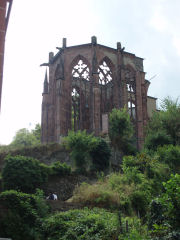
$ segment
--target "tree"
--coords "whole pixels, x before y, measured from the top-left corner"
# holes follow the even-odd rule
[[[149,150],[151,150],[156,151],[159,146],[162,146],[167,145],[172,143],[172,139],[171,138],[165,131],[160,130],[156,132],[150,132],[146,137],[144,147],[148,149]]]
[[[38,122],[38,124],[36,124],[34,129],[32,129],[32,133],[40,143],[41,137],[41,126]]]
[[[49,171],[48,167],[37,160],[29,157],[19,156],[10,156],[10,155],[6,157],[5,161],[5,165],[2,172],[3,188],[6,190],[14,189],[15,190],[19,190],[23,192],[30,193],[34,193],[35,189],[39,187],[48,180],[48,175]]]
[[[174,101],[168,97],[163,100],[161,105],[161,109],[159,112],[155,112],[149,122],[147,126],[145,145],[148,149],[156,150],[157,147],[166,144],[180,145],[180,104],[178,104],[178,100]]]
[[[112,145],[115,149],[116,150],[122,151],[125,154],[129,154],[129,152],[133,152],[132,140],[134,132],[132,123],[131,122],[130,117],[128,113],[126,108],[124,106],[124,108],[120,110],[118,109],[113,109],[109,117],[109,135]]]
[[[90,151],[90,155],[92,159],[92,165],[94,169],[98,171],[102,171],[108,168],[109,166],[109,160],[111,155],[111,151],[109,146],[105,140],[101,138],[98,138],[97,141],[96,145],[95,143],[94,145]]]
[[[169,224],[175,229],[179,229],[180,217],[180,175],[178,174],[174,174],[176,175],[171,175],[171,177],[169,181],[163,183],[163,184],[165,191],[161,196],[159,199],[159,200],[164,208],[164,214]]]
[[[80,131],[80,130],[76,132],[72,131],[69,131],[68,135],[64,140],[67,147],[71,152],[71,156],[74,161],[77,170],[83,172],[86,168],[89,156],[89,153],[91,149],[97,142],[97,138],[95,137],[91,134],[90,135],[85,132],[87,131]]]
[[[180,217],[180,175],[176,174],[175,175],[171,175],[171,177],[167,182],[163,182],[164,190],[159,197],[152,201],[150,207],[149,220],[148,218],[149,224],[149,228],[151,229],[155,229],[154,234],[160,236],[160,238],[155,238],[158,239],[179,239],[180,235],[179,229]]]
[[[48,207],[44,199],[43,192],[39,190],[34,194],[29,194],[18,192],[14,190],[6,191],[0,194],[0,205],[7,211],[0,211],[0,229],[1,237],[5,237],[12,238],[17,240],[21,240],[25,239],[27,240],[42,239],[40,229],[44,218],[48,213]]]
[[[25,147],[34,146],[38,144],[40,144],[40,134],[41,128],[39,124],[36,124],[35,129],[34,129],[31,131],[25,128],[23,128],[17,131],[16,134],[13,139],[12,143],[10,145],[13,147],[19,148],[20,147]]]
[[[171,170],[174,174],[176,173],[180,174],[180,146],[166,145],[162,147],[159,147],[157,150],[157,154],[160,162],[165,163],[169,166]]]

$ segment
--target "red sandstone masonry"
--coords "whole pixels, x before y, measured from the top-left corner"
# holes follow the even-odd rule
[[[143,59],[137,57],[133,54],[125,52],[121,47],[120,43],[117,44],[117,49],[112,48],[98,44],[95,37],[92,37],[92,43],[75,46],[66,47],[65,39],[63,46],[56,55],[50,54],[50,59],[48,64],[49,68],[49,92],[43,94],[42,111],[42,142],[45,143],[53,141],[58,142],[61,137],[68,134],[68,130],[72,128],[72,105],[72,98],[71,94],[74,87],[78,92],[79,96],[78,109],[74,110],[79,114],[77,119],[78,123],[78,129],[82,130],[85,129],[89,132],[94,132],[97,136],[103,131],[102,127],[104,123],[102,123],[102,115],[110,112],[113,107],[119,108],[128,105],[129,100],[134,103],[136,119],[134,121],[136,128],[137,145],[139,149],[141,148],[144,140],[144,134],[143,130],[147,120],[147,91],[148,87],[143,70]],[[108,68],[107,71],[103,70],[103,78],[108,82],[104,85],[100,84],[100,75],[99,73],[101,64],[105,64]],[[77,74],[71,73],[75,66],[78,71],[85,71],[88,67],[89,80]],[[81,69],[78,65],[80,59],[86,67]],[[133,84],[134,90],[130,92],[128,90],[128,84]],[[106,75],[108,71],[111,75],[111,80],[107,80],[110,75]]]
[[[7,2],[11,3],[10,4],[9,7],[10,5],[9,11],[10,11],[13,0],[0,0],[0,111],[1,109],[1,99],[2,91],[3,75],[3,70],[4,54],[4,49],[5,39],[6,29],[8,21],[8,19],[6,17],[6,12]],[[9,12],[8,12],[9,14],[11,13]]]

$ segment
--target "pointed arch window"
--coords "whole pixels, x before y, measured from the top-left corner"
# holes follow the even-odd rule
[[[72,129],[75,131],[79,129],[80,125],[80,95],[76,88],[73,88],[71,93],[72,101],[72,115],[71,119]]]
[[[135,77],[133,72],[128,69],[125,71],[125,79],[126,81],[127,91],[131,93],[135,93]]]
[[[110,68],[107,64],[106,61],[103,61],[101,65],[100,63],[98,70],[99,76],[99,84],[103,85],[107,85],[108,83],[112,81],[112,72]]]
[[[76,65],[73,67],[72,72],[72,76],[75,78],[81,78],[86,80],[89,81],[89,68],[87,64],[81,59],[79,59]]]
[[[129,114],[132,120],[135,120],[136,118],[136,107],[133,101],[131,100],[129,100],[128,103],[128,108]]]

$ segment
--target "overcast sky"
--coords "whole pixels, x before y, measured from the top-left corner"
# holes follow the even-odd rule
[[[9,23],[6,39],[6,45],[2,100],[2,108],[0,118],[0,144],[6,144],[10,143],[16,131],[22,128],[30,128],[41,121],[41,111],[42,89],[45,71],[45,67],[39,67],[40,64],[48,61],[48,53],[52,51],[56,53],[56,47],[61,47],[62,43],[62,38],[66,37],[68,46],[79,44],[89,43],[93,35],[97,36],[98,43],[116,48],[116,43],[120,41],[125,50],[145,59],[144,62],[144,69],[148,80],[155,76],[151,82],[148,95],[162,99],[168,95],[176,99],[180,94],[180,33],[179,29],[180,23],[180,0],[67,0],[63,1],[59,0],[14,0]]]

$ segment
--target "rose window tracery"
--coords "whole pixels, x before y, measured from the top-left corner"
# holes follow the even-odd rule
[[[85,62],[81,59],[80,59],[77,64],[73,67],[72,74],[73,77],[76,78],[81,78],[86,80],[89,81],[89,68],[86,63],[83,63]]]
[[[100,65],[98,69],[99,77],[99,84],[104,85],[105,85],[112,81],[112,73],[109,67],[105,61],[103,61],[101,65]]]

